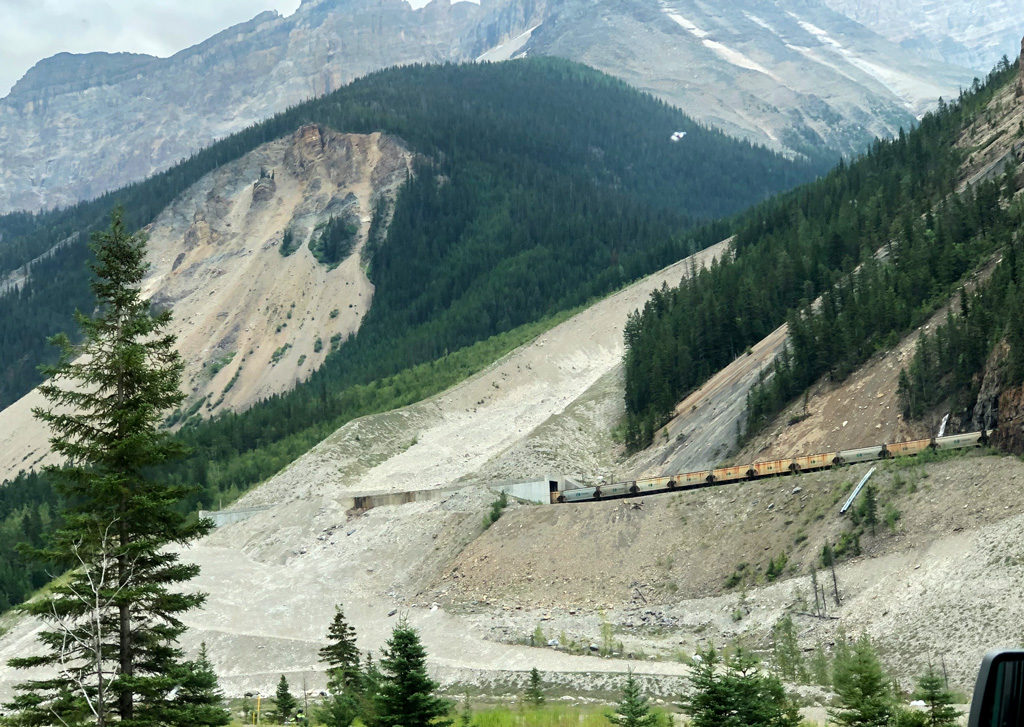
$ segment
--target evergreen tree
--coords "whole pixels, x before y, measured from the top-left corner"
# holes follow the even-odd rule
[[[464,695],[462,707],[459,712],[458,721],[459,727],[471,727],[472,723],[472,710],[468,690]]]
[[[524,694],[524,700],[533,707],[540,707],[545,701],[545,699],[541,684],[541,674],[537,668],[533,667],[530,672],[528,685]]]
[[[63,334],[54,338],[62,353],[58,364],[46,370],[49,380],[40,389],[52,407],[33,412],[52,428],[51,447],[67,464],[48,470],[64,500],[63,524],[34,555],[58,571],[73,567],[68,579],[24,608],[45,624],[39,636],[46,653],[10,660],[14,668],[50,667],[54,676],[23,682],[9,707],[26,724],[76,723],[85,715],[100,726],[123,721],[138,726],[164,724],[179,710],[172,695],[190,692],[182,682],[182,653],[176,642],[185,629],[179,616],[203,603],[203,594],[182,592],[180,585],[198,574],[198,566],[180,563],[177,548],[206,532],[209,523],[189,520],[177,506],[192,488],[168,485],[152,477],[155,468],[183,454],[160,426],[165,412],[180,402],[181,360],[174,348],[174,336],[165,333],[171,311],[153,314],[140,292],[145,270],[145,237],[129,233],[120,210],[114,210],[109,230],[93,235],[95,316],[75,315],[84,341],[76,346]]]
[[[611,724],[621,727],[654,727],[658,722],[658,715],[650,711],[650,707],[646,698],[641,692],[640,687],[631,671],[627,675],[626,685],[623,690],[622,698],[618,704],[616,712],[607,714],[607,718]]]
[[[338,693],[349,690],[358,689],[360,680],[359,665],[360,653],[356,643],[356,633],[354,627],[347,623],[340,604],[328,629],[328,644],[319,650],[320,659],[328,664],[328,685],[331,690]]]
[[[187,662],[182,665],[179,690],[173,702],[177,713],[170,716],[167,723],[179,727],[184,727],[205,725],[214,726],[228,725],[231,720],[230,713],[224,704],[217,677],[207,653],[206,644],[202,642],[197,660]]]
[[[830,666],[828,657],[820,640],[816,645],[814,652],[810,661],[810,675],[814,683],[820,686],[831,687],[832,682],[830,674]]]
[[[374,727],[447,727],[452,721],[446,718],[450,710],[450,704],[433,693],[439,685],[428,677],[426,666],[426,653],[415,630],[403,620],[394,629],[380,660],[381,681],[375,703]]]
[[[837,650],[833,671],[833,686],[842,703],[839,710],[830,710],[830,718],[840,725],[872,727],[885,727],[893,715],[893,700],[889,682],[884,673],[870,640],[865,633],[852,648],[841,653]]]
[[[863,524],[869,528],[872,535],[876,535],[876,528],[878,520],[877,515],[877,493],[875,489],[871,484],[864,488],[864,498],[860,510],[860,514]]]
[[[958,724],[960,713],[953,705],[953,696],[945,686],[942,676],[930,664],[925,673],[918,678],[914,697],[925,702],[927,709],[928,727],[935,727]]]
[[[784,618],[779,620],[773,629],[773,648],[772,655],[774,664],[780,676],[788,681],[793,682],[805,683],[808,677],[807,671],[797,638],[796,629],[791,617],[787,614]]]
[[[694,658],[694,664],[688,677],[689,692],[683,699],[680,706],[690,716],[693,727],[719,727],[725,724],[730,714],[731,701],[718,670],[722,660],[712,645],[705,651],[698,650]]]
[[[291,694],[289,685],[285,676],[282,674],[276,689],[275,698],[275,707],[276,713],[282,724],[288,721],[298,705],[296,698]]]
[[[723,669],[719,669],[721,662],[714,648],[697,654],[697,663],[690,675],[690,693],[680,706],[691,716],[693,727],[796,727],[800,721],[797,705],[786,695],[781,683],[777,677],[760,673],[756,659],[745,650],[739,647],[727,660]]]

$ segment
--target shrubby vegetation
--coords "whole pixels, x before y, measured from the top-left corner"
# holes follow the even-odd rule
[[[757,425],[813,377],[830,370],[840,375],[922,316],[945,290],[984,255],[1004,243],[1015,217],[1000,208],[998,184],[981,185],[962,198],[951,197],[964,153],[954,145],[959,133],[976,118],[997,89],[1016,76],[1016,67],[1004,62],[981,84],[924,117],[917,128],[894,139],[876,142],[865,156],[852,163],[843,163],[823,179],[761,204],[735,222],[735,258],[712,266],[675,288],[656,291],[643,310],[631,318],[626,330],[626,439],[632,448],[644,447],[686,394],[789,318],[796,326],[793,348],[779,364],[782,376],[752,396],[752,425]],[[807,314],[811,302],[826,293],[821,311]],[[878,249],[888,250],[888,260],[873,260]],[[846,277],[860,265],[864,267],[850,279]]]

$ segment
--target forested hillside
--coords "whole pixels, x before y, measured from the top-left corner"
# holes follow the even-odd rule
[[[822,179],[757,207],[736,224],[735,259],[705,272],[675,289],[658,292],[627,327],[626,383],[627,439],[634,449],[646,445],[684,395],[787,319],[793,328],[790,348],[776,364],[774,376],[750,395],[748,428],[755,428],[824,372],[842,378],[874,351],[895,341],[946,296],[958,280],[1000,246],[1006,245],[1020,219],[1021,209],[999,204],[1006,180],[981,184],[959,197],[952,194],[964,152],[955,146],[957,137],[999,89],[1016,76],[1016,66],[1004,62],[981,84],[924,117],[917,128],[892,140],[878,141],[865,156],[849,165],[843,164]],[[863,269],[833,290],[844,277],[863,263]],[[809,304],[823,294],[822,306],[812,313]],[[872,258],[882,248],[884,261]]]
[[[189,505],[227,500],[272,474],[350,418],[413,402],[452,384],[538,332],[553,317],[726,235],[726,225],[707,220],[734,212],[814,175],[815,169],[702,128],[672,108],[585,67],[549,58],[490,65],[410,67],[380,72],[227,139],[154,179],[68,210],[32,216],[0,217],[0,273],[5,273],[69,239],[52,257],[31,265],[29,282],[19,293],[0,298],[0,403],[7,403],[38,382],[35,365],[47,360],[46,335],[71,328],[72,308],[88,308],[85,240],[114,204],[122,204],[136,226],[149,222],[171,199],[211,169],[308,122],[351,133],[382,130],[399,137],[421,156],[415,173],[396,198],[390,227],[383,229],[384,209],[374,213],[367,264],[376,289],[373,304],[358,334],[347,342],[331,342],[336,349],[309,381],[242,414],[231,414],[185,427],[179,436],[193,449],[192,457],[166,474],[173,480],[199,486]],[[54,497],[42,476],[27,475],[8,485],[0,507],[0,558],[12,563],[14,544],[46,529]],[[19,602],[46,575],[19,566],[0,576],[0,605]],[[675,131],[688,132],[680,142],[669,140]]]
[[[488,65],[407,67],[375,73],[327,96],[305,103],[221,142],[152,179],[62,211],[34,215],[16,214],[0,217],[0,280],[65,240],[70,241],[51,258],[31,265],[32,276],[19,293],[0,296],[0,406],[6,405],[38,383],[37,364],[53,360],[44,338],[71,327],[71,311],[90,305],[86,296],[85,241],[116,203],[124,206],[129,220],[139,227],[149,223],[172,199],[210,170],[309,122],[348,132],[384,131],[401,137],[428,161],[395,210],[398,229],[372,262],[374,282],[385,292],[392,281],[404,288],[390,293],[419,298],[412,315],[420,319],[461,300],[467,281],[500,260],[503,269],[488,274],[500,290],[481,294],[485,313],[457,311],[461,333],[435,347],[435,353],[536,317],[538,312],[580,301],[686,253],[693,243],[681,241],[679,232],[696,222],[726,215],[811,177],[817,170],[698,126],[677,110],[583,66],[550,58]],[[422,289],[430,265],[446,276],[443,284],[429,291]],[[508,313],[491,322],[498,299],[503,311],[509,309],[508,294],[519,296]],[[416,270],[395,270],[394,261],[415,262]],[[680,143],[668,140],[674,131],[688,132]],[[551,256],[562,256],[572,270],[561,269]],[[478,309],[477,301],[465,300],[463,309]],[[581,280],[588,290],[572,293]]]

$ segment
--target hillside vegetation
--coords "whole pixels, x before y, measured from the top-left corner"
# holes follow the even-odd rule
[[[489,65],[409,67],[377,73],[229,138],[151,180],[61,212],[0,217],[0,275],[69,240],[50,257],[30,265],[28,282],[19,292],[0,298],[0,404],[8,403],[38,381],[34,366],[49,359],[44,337],[70,325],[71,311],[88,307],[85,240],[113,204],[124,204],[130,221],[142,226],[205,173],[307,123],[352,132],[384,131],[400,138],[419,154],[418,166],[390,209],[378,208],[373,216],[365,261],[376,289],[373,305],[357,336],[335,346],[321,370],[294,390],[240,414],[229,414],[181,431],[193,457],[167,475],[174,481],[200,485],[188,506],[226,501],[269,476],[351,418],[413,402],[452,384],[539,332],[561,313],[715,241],[723,226],[711,224],[691,233],[696,223],[737,210],[813,175],[814,169],[700,127],[679,112],[595,71],[566,62],[548,59]],[[55,499],[44,477],[27,473],[5,488],[0,508],[0,555],[13,564],[15,543],[43,536]],[[20,601],[46,574],[12,564],[0,577],[0,607]],[[684,141],[670,142],[672,132],[687,131]]]
[[[45,343],[46,336],[72,328],[71,311],[89,306],[86,239],[117,203],[137,228],[149,223],[171,201],[209,171],[309,122],[343,132],[396,134],[424,157],[424,164],[394,211],[396,227],[370,261],[374,283],[381,289],[377,313],[366,338],[396,340],[395,326],[421,325],[451,307],[448,321],[408,345],[428,357],[600,293],[683,256],[696,243],[679,235],[695,222],[731,213],[813,176],[815,169],[699,126],[679,111],[586,67],[549,58],[488,65],[407,67],[374,73],[324,97],[304,103],[222,141],[156,177],[65,210],[34,215],[19,213],[0,217],[0,279],[28,264],[30,277],[19,292],[0,297],[0,406],[6,405],[39,382],[36,366],[53,358]],[[397,350],[388,365],[404,367],[409,350]],[[63,240],[69,242],[49,258],[31,263]],[[682,143],[668,141],[677,129],[688,132]],[[379,350],[362,360],[377,362]]]
[[[672,289],[658,292],[627,327],[626,384],[627,440],[634,449],[645,446],[685,394],[788,319],[792,335],[790,350],[775,364],[775,377],[751,395],[748,429],[758,426],[823,372],[842,378],[877,349],[894,343],[900,334],[921,321],[956,281],[1009,239],[1020,218],[1020,207],[1001,204],[1001,191],[1014,192],[1002,180],[978,184],[959,197],[954,195],[958,169],[966,154],[955,142],[997,91],[1016,76],[1016,66],[1003,62],[986,80],[923,118],[918,127],[891,140],[877,141],[863,158],[841,165],[824,178],[761,205],[738,221],[734,259]],[[821,306],[812,311],[811,302],[824,293]]]

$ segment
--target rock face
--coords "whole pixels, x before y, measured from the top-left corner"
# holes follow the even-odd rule
[[[374,289],[363,270],[360,253],[366,241],[373,209],[379,198],[392,196],[411,170],[413,157],[400,140],[377,133],[368,135],[342,134],[317,126],[305,126],[289,136],[264,145],[201,179],[175,201],[147,228],[150,271],[142,290],[157,305],[174,305],[172,329],[185,362],[183,389],[188,397],[182,408],[190,416],[245,409],[259,399],[288,390],[319,367],[333,346],[357,330],[370,306]],[[31,407],[46,404],[35,390],[0,412],[0,481],[15,475],[19,469],[49,463],[48,431],[31,414]],[[356,241],[350,256],[332,269],[317,262],[306,245],[317,226],[342,212],[359,221]],[[287,232],[294,252],[284,257],[280,249]]]
[[[792,152],[828,149],[845,153],[860,149],[867,139],[907,125],[939,97],[954,95],[974,74],[916,56],[817,3],[806,0],[740,0],[712,5],[689,0],[486,0],[479,4],[438,0],[416,11],[403,0],[307,0],[287,19],[269,11],[166,59],[130,54],[61,54],[40,62],[0,102],[0,210],[37,209],[89,198],[165,168],[212,141],[303,100],[330,92],[355,78],[385,66],[418,62],[497,60],[528,54],[558,55],[593,65],[673,103],[694,117],[739,136]]]
[[[992,435],[993,444],[1002,450],[1017,454],[1024,454],[1024,386],[1008,388],[999,395],[999,420],[998,425]]]
[[[925,56],[973,69],[979,76],[989,71],[1004,54],[1012,59],[1024,28],[1024,5],[1018,0],[947,0],[939,3],[933,0],[822,0],[831,8],[853,19],[885,37]]]

